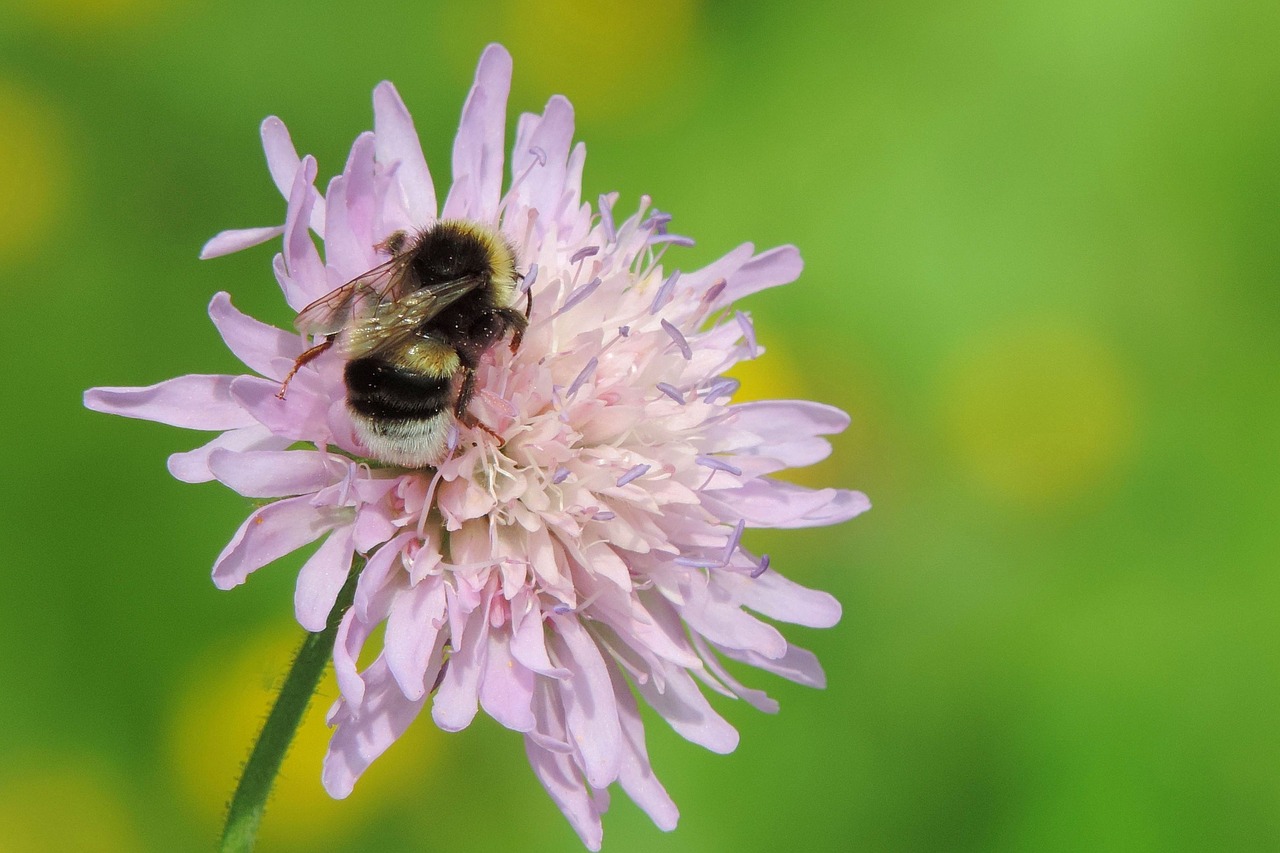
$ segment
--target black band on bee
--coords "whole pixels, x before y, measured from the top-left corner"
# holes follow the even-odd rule
[[[345,379],[348,390],[348,403],[354,411],[371,418],[386,420],[424,420],[435,416],[449,407],[451,376],[439,377],[404,368],[378,358],[361,358],[348,362],[345,368]]]

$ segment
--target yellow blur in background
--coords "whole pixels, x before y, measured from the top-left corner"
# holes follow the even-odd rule
[[[342,3],[13,0],[0,27],[0,322],[8,418],[0,670],[0,851],[167,851],[211,849],[238,770],[301,633],[289,620],[299,555],[262,570],[230,594],[214,590],[207,571],[250,507],[222,488],[173,482],[163,460],[207,437],[83,411],[79,395],[90,385],[145,385],[184,373],[239,372],[203,313],[218,289],[255,317],[288,324],[264,247],[202,264],[198,248],[218,230],[280,223],[284,207],[266,172],[256,131],[263,116],[280,115],[327,181],[370,120],[372,86],[391,78],[411,108],[437,183],[444,185],[459,110],[483,44],[503,40],[516,60],[511,115],[568,94],[588,150],[585,199],[619,190],[623,211],[645,193],[699,244],[664,255],[665,267],[693,270],[749,239],[761,248],[793,242],[806,259],[800,282],[746,299],[766,354],[736,369],[744,399],[802,396],[839,406],[853,417],[830,459],[787,478],[866,490],[875,509],[838,529],[748,532],[747,545],[795,581],[834,592],[846,616],[834,630],[785,629],[824,661],[830,687],[813,692],[746,669],[735,674],[781,699],[777,718],[712,697],[744,736],[736,754],[712,757],[648,717],[654,768],[682,810],[680,828],[663,835],[618,791],[605,821],[606,851],[1267,850],[1280,848],[1280,663],[1274,615],[1280,603],[1280,84],[1280,16],[1273,2],[783,4],[391,0],[372,12]],[[578,850],[578,841],[528,770],[520,738],[487,720],[446,736],[424,715],[341,803],[319,787],[331,680],[314,703],[264,818],[261,851]]]

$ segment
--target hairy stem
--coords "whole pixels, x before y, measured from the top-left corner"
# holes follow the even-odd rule
[[[223,853],[248,853],[253,850],[268,796],[286,753],[331,656],[339,622],[353,600],[356,584],[363,562],[358,558],[330,614],[324,631],[307,634],[247,761],[230,804],[219,850]]]

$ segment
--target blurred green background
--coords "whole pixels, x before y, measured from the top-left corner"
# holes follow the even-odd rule
[[[748,679],[782,699],[779,717],[717,701],[744,737],[734,756],[711,756],[650,720],[653,763],[683,812],[680,829],[664,836],[619,792],[605,821],[605,851],[1280,850],[1280,564],[1280,167],[1280,7],[1272,2],[868,3],[506,2],[450,5],[394,0],[357,13],[352,3],[149,0],[4,0],[0,28],[0,311],[10,492],[0,546],[7,567],[0,613],[0,851],[178,851],[211,849],[235,775],[300,630],[291,622],[295,559],[262,571],[233,593],[216,592],[207,573],[247,510],[246,502],[218,485],[184,486],[166,475],[165,455],[203,442],[199,434],[85,412],[79,398],[89,385],[143,385],[186,372],[239,372],[203,313],[211,294],[225,288],[247,312],[286,325],[266,247],[206,263],[195,260],[204,239],[225,228],[278,224],[284,213],[259,151],[258,121],[277,113],[328,179],[371,118],[370,89],[392,78],[413,112],[438,184],[445,179],[456,119],[482,45],[501,39],[516,58],[512,116],[561,91],[576,103],[589,197],[619,189],[625,211],[645,192],[699,245],[668,254],[668,264],[692,269],[748,239],[760,246],[797,243],[808,263],[800,283],[748,299],[769,354],[743,374],[749,396],[811,396],[853,413],[832,458],[799,479],[865,489],[876,509],[844,527],[749,537],[785,574],[838,595],[846,617],[833,631],[789,630],[824,659],[831,687],[811,692],[763,674]],[[488,721],[447,736],[423,719],[343,803],[326,799],[317,781],[325,729],[316,714],[293,753],[265,823],[262,851],[577,850],[580,845],[528,770],[519,738]]]

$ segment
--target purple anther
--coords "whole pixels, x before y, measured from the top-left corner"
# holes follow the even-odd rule
[[[621,487],[628,484],[644,474],[650,469],[650,465],[646,464],[637,464],[631,468],[616,480],[616,486]]]
[[[629,325],[623,325],[618,328],[619,333],[623,338],[629,337],[631,330]]]
[[[723,556],[722,562],[727,565],[740,544],[742,534],[745,528],[745,519],[740,519],[728,540],[726,546]]]
[[[709,288],[703,295],[703,302],[709,304],[715,301],[726,288],[727,284],[726,279],[720,279]]]
[[[587,246],[574,253],[570,258],[570,263],[574,264],[599,253],[600,246]]]
[[[605,234],[607,241],[611,243],[616,242],[616,231],[612,215],[612,199],[610,194],[601,194],[599,197],[599,209],[601,216],[601,224]]]
[[[540,147],[536,146],[531,146],[527,152],[537,159],[540,166],[546,166],[548,158],[546,151]]]
[[[683,395],[679,389],[669,383],[661,382],[655,385],[660,392],[682,405],[686,403]]]
[[[522,294],[528,291],[532,286],[536,280],[539,268],[536,263],[530,265],[529,271],[524,276],[519,286],[518,290]]]
[[[751,358],[756,358],[759,353],[753,325],[749,317],[740,311],[735,311],[735,319],[741,330],[748,347]]]
[[[563,466],[559,466],[555,471],[552,478],[552,483],[557,485],[565,481],[570,476],[570,470]]]
[[[656,315],[661,308],[669,301],[675,285],[679,279],[680,275],[679,270],[675,270],[662,284],[656,293],[650,307],[650,315]]]
[[[696,245],[696,241],[692,238],[687,236],[671,234],[656,234],[648,239],[648,245],[668,244],[689,247]]]
[[[566,397],[569,398],[573,397],[579,389],[596,369],[598,365],[598,358],[592,357],[571,384],[566,392]]]
[[[456,450],[460,440],[460,431],[455,423],[450,423],[447,435],[447,448],[450,455]]]
[[[714,402],[723,396],[731,396],[738,388],[740,383],[735,379],[728,377],[721,377],[714,382],[706,391],[704,395],[704,401],[709,404]]]
[[[723,471],[739,477],[742,473],[741,469],[717,457],[704,455],[700,455],[695,458],[695,462],[700,465],[720,471]]]
[[[574,608],[564,603],[556,604],[552,609],[552,612],[561,615],[565,615],[573,612]]]
[[[596,512],[593,516],[593,520],[600,521],[608,521],[616,518],[616,514],[610,511],[604,511],[602,512]]]
[[[689,361],[692,357],[692,352],[687,341],[682,333],[672,324],[665,319],[660,322],[662,327],[676,344],[680,350],[684,358]]]
[[[588,283],[577,288],[569,294],[566,300],[557,313],[559,314],[566,312],[591,295],[602,283],[602,279],[597,276]]]
[[[764,554],[761,558],[760,562],[756,568],[751,573],[751,578],[756,578],[763,574],[769,567],[770,563],[770,558],[768,554]]]
[[[671,222],[673,218],[671,214],[661,212],[655,208],[649,216],[641,223],[641,227],[647,229],[658,229],[659,233],[663,233],[666,225]]]

